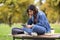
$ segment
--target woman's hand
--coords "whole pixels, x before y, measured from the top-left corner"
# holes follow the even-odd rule
[[[29,18],[32,18],[32,15],[29,15]]]
[[[27,28],[32,28],[32,25],[26,25]]]

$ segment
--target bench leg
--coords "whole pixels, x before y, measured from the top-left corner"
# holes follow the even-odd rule
[[[54,39],[46,39],[43,38],[39,39],[32,39],[35,40],[56,40]]]
[[[24,40],[24,38],[21,39]]]
[[[15,37],[13,37],[13,40],[15,40]]]
[[[56,40],[54,39],[42,39],[45,40]]]

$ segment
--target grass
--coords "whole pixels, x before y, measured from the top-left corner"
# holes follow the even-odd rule
[[[11,29],[8,25],[4,24],[0,24],[0,40],[11,40],[13,38],[8,37],[7,34],[8,34],[12,31],[10,31]]]
[[[10,35],[12,27],[8,27],[10,26],[7,24],[0,24],[0,40],[12,40],[12,37],[8,36],[9,33]],[[53,27],[56,33],[60,33],[60,25],[56,24],[51,24],[51,27]],[[13,27],[20,27],[18,28],[23,27],[19,24],[14,24]]]
[[[12,36],[11,38],[8,34],[11,34],[11,29],[13,28],[8,26],[10,25],[6,24],[0,24],[0,40],[12,40]],[[19,27],[20,29],[21,25],[19,24],[14,24],[13,27]]]
[[[58,24],[51,24],[51,29],[52,27],[55,31],[55,33],[60,33],[60,25]]]

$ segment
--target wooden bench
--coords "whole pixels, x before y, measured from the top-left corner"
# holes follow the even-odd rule
[[[34,39],[45,40],[51,40],[60,39],[60,34],[56,33],[54,34],[46,34],[42,35],[34,36],[23,34],[11,35],[13,38],[13,40],[18,39],[23,39],[21,40],[28,39]]]

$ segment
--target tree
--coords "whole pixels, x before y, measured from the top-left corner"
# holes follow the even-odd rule
[[[60,5],[60,0],[46,0],[46,2],[41,6],[41,10],[43,10],[46,14],[49,21],[49,22],[53,23],[57,23],[55,22],[59,23],[60,21],[60,7],[59,9]]]
[[[0,19],[2,19],[4,23],[10,23],[8,24],[12,23],[25,22],[26,22],[26,20],[27,18],[22,15],[26,13],[25,12],[28,6],[34,2],[34,0],[17,0],[19,1],[15,0],[0,0],[0,4],[3,3],[5,5],[0,6],[0,12],[1,18]],[[26,18],[26,19],[25,20],[25,18]],[[23,21],[23,19],[24,19],[24,20]]]

